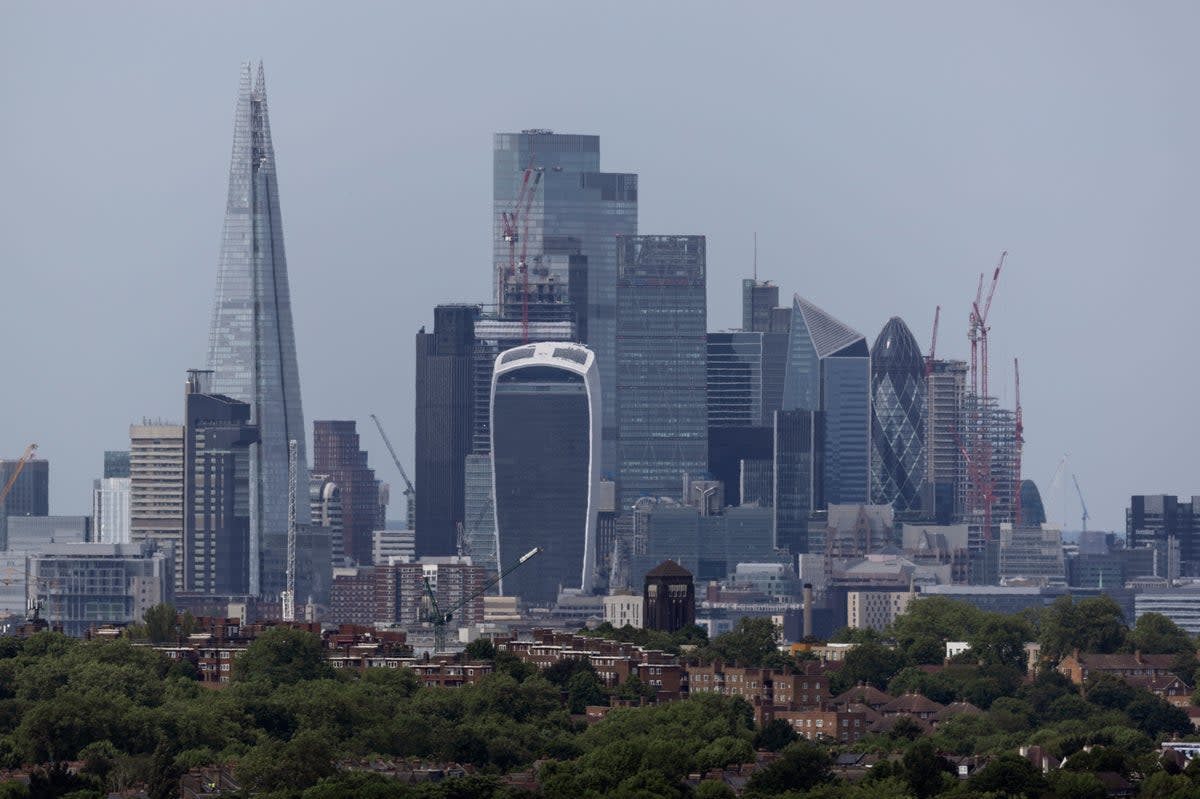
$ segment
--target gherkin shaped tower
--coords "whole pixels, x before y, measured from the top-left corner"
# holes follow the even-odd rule
[[[877,504],[893,503],[895,511],[920,510],[925,474],[926,397],[924,377],[924,363],[918,344],[903,320],[894,316],[883,327],[871,350],[872,374],[872,451],[871,455],[872,501]]]
[[[229,185],[209,343],[209,369],[213,370],[212,391],[250,404],[252,422],[259,426],[262,441],[250,450],[250,506],[249,576],[250,593],[275,599],[285,586],[289,496],[289,440],[298,443],[298,486],[308,487],[304,424],[273,146],[271,139],[262,63],[252,85],[250,65],[244,63],[236,107]],[[297,551],[298,572],[297,599],[306,600],[305,578],[314,555],[301,545]],[[296,502],[297,524],[306,526],[310,520],[309,502]]]

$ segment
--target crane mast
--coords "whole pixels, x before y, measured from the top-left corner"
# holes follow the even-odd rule
[[[974,406],[972,410],[972,439],[974,446],[975,473],[978,477],[970,493],[972,512],[982,512],[982,535],[985,542],[990,539],[992,532],[992,513],[994,501],[994,487],[992,475],[992,441],[991,416],[988,406],[989,395],[988,376],[988,317],[1000,274],[1007,255],[1004,250],[995,268],[986,298],[982,295],[984,274],[981,274],[969,319],[968,337],[971,351],[971,382]]]
[[[375,424],[405,484],[404,494],[406,501],[406,513],[408,530],[415,529],[415,512],[416,494],[414,486],[403,467],[379,419],[374,413],[369,416]]]
[[[1023,416],[1020,395],[1020,382],[1019,361],[1014,357],[1015,391],[1015,434],[1014,438],[1015,452],[1014,475],[1014,527],[1019,526],[1022,522],[1021,472],[1022,464],[1022,453],[1024,441],[1023,434]]]
[[[499,278],[497,304],[499,308],[504,308],[507,281],[521,278],[522,306],[522,343],[528,343],[528,315],[529,285],[527,261],[529,214],[533,200],[544,173],[543,168],[534,166],[534,155],[530,160],[524,171],[520,188],[511,211],[503,211],[501,215],[502,233],[504,240],[508,245],[509,253],[507,272]],[[517,258],[517,246],[520,242],[520,259]]]
[[[1082,532],[1087,533],[1087,522],[1090,517],[1079,483],[1075,474],[1072,472],[1072,479],[1081,503],[1082,513],[1081,518]]]
[[[292,438],[289,442],[289,486],[286,579],[286,587],[282,594],[282,619],[287,622],[295,621],[295,594],[297,527],[297,514],[296,510],[298,474],[298,441]]]
[[[456,613],[497,584],[506,576],[542,552],[542,548],[536,546],[505,568],[479,588],[457,603],[448,611],[442,612],[438,605],[436,594],[428,577],[422,578],[429,610],[428,621],[434,626],[435,642],[435,653],[445,651],[446,645],[447,627]]]
[[[935,479],[934,459],[931,455],[934,447],[935,427],[933,408],[933,398],[931,388],[931,376],[934,370],[934,366],[940,315],[940,305],[936,305],[935,310],[929,353],[925,359],[926,419],[925,442],[926,452],[926,482],[931,498],[936,494]]]

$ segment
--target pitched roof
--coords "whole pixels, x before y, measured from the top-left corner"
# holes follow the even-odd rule
[[[1170,670],[1177,655],[1167,654],[1088,654],[1080,653],[1077,658],[1080,665],[1092,670],[1108,671],[1135,670],[1150,668],[1161,670]]]
[[[859,685],[853,687],[831,700],[831,704],[838,705],[845,705],[857,703],[867,705],[872,707],[884,705],[893,701],[894,697],[871,685]]]
[[[902,714],[885,716],[868,726],[867,731],[871,733],[884,734],[890,732],[901,719],[906,719],[916,724],[924,733],[928,733],[932,731],[932,727],[926,720],[913,716]]]
[[[936,721],[944,721],[954,716],[963,714],[974,715],[980,715],[984,712],[979,708],[968,702],[964,701],[956,701],[946,706],[943,710],[938,712],[935,716]]]
[[[689,578],[693,577],[692,573],[673,560],[667,559],[653,569],[646,573],[645,577],[685,577]]]
[[[928,713],[938,713],[945,710],[945,706],[931,700],[921,694],[909,693],[895,699],[881,708],[881,712],[885,714]]]

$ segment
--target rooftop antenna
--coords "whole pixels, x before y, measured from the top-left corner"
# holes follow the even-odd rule
[[[753,277],[756,284],[757,284],[757,232],[755,231],[753,235],[754,242],[753,257]]]

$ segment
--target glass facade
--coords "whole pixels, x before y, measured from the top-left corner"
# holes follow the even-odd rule
[[[373,531],[383,528],[379,498],[380,483],[368,463],[368,453],[360,448],[360,441],[354,420],[313,422],[314,470],[318,473],[328,475],[338,486],[341,503],[342,535],[343,554],[357,565],[368,565],[372,563]]]
[[[545,130],[529,130],[518,133],[495,134],[493,150],[493,189],[494,293],[498,306],[504,297],[504,281],[517,276],[509,274],[522,249],[527,253],[527,267],[530,271],[563,269],[548,262],[549,255],[569,253],[585,256],[587,266],[586,325],[581,324],[582,339],[596,355],[602,396],[602,462],[605,475],[614,473],[616,462],[616,310],[617,236],[637,234],[638,175],[600,172],[599,136],[558,134]],[[527,228],[517,231],[525,240],[512,246],[505,240],[502,214],[513,212],[527,168],[531,166],[541,174],[529,208]],[[556,281],[569,283],[570,274],[555,274]]]
[[[209,367],[213,372],[212,391],[250,404],[251,422],[260,426],[261,442],[251,450],[249,575],[250,593],[274,599],[285,587],[288,518],[289,440],[298,441],[299,485],[308,485],[306,443],[274,152],[270,132],[264,76],[261,63],[252,86],[250,64],[244,66],[236,106],[229,186],[209,344]],[[298,503],[297,523],[307,525],[311,514],[306,503]],[[298,561],[308,561],[310,553],[298,550]]]
[[[823,412],[824,462],[822,479],[825,503],[867,503],[870,491],[871,391],[870,354],[863,336],[803,298],[795,296],[792,309],[782,406],[785,411],[800,410]]]
[[[598,492],[599,391],[595,357],[587,348],[567,343],[541,343],[508,350],[498,356],[493,377],[492,404],[492,453],[498,563],[507,567],[537,545],[544,550],[533,563],[508,575],[501,586],[503,594],[520,596],[526,603],[553,603],[561,589],[590,590],[593,580]]]
[[[126,478],[130,477],[130,451],[104,451],[104,467],[103,478]]]
[[[927,419],[928,428],[926,436],[927,481],[932,499],[930,509],[939,524],[949,524],[965,517],[966,493],[966,465],[960,444],[968,441],[964,425],[967,367],[964,361],[934,360],[931,372],[926,379]]]
[[[776,412],[774,422],[774,502],[773,506],[776,547],[795,554],[807,552],[808,526],[811,513],[825,508],[823,475],[825,458],[824,443],[827,439],[824,430],[824,416],[820,411],[794,410]]]
[[[926,471],[924,442],[926,433],[924,362],[917,342],[901,318],[894,317],[885,324],[871,350],[872,384],[872,456],[871,460],[872,494],[871,501],[876,504],[891,504],[897,512],[921,510]]]
[[[416,336],[415,429],[416,548],[419,557],[451,555],[456,552],[457,524],[464,521],[464,459],[471,451],[475,394],[474,385],[475,324],[480,312],[478,305],[444,305],[435,307],[434,331],[428,334],[423,327]]]
[[[707,472],[706,319],[705,239],[701,236],[640,236],[620,238],[617,286],[617,400],[619,405],[618,512],[629,509],[640,497],[681,497],[684,476],[697,476]]]
[[[184,590],[219,595],[243,595],[249,592],[250,536],[250,452],[259,439],[258,427],[250,423],[250,404],[209,392],[207,381],[209,373],[193,371],[189,375],[185,400],[186,418],[184,441],[184,550],[177,554],[176,567],[183,570]]]

